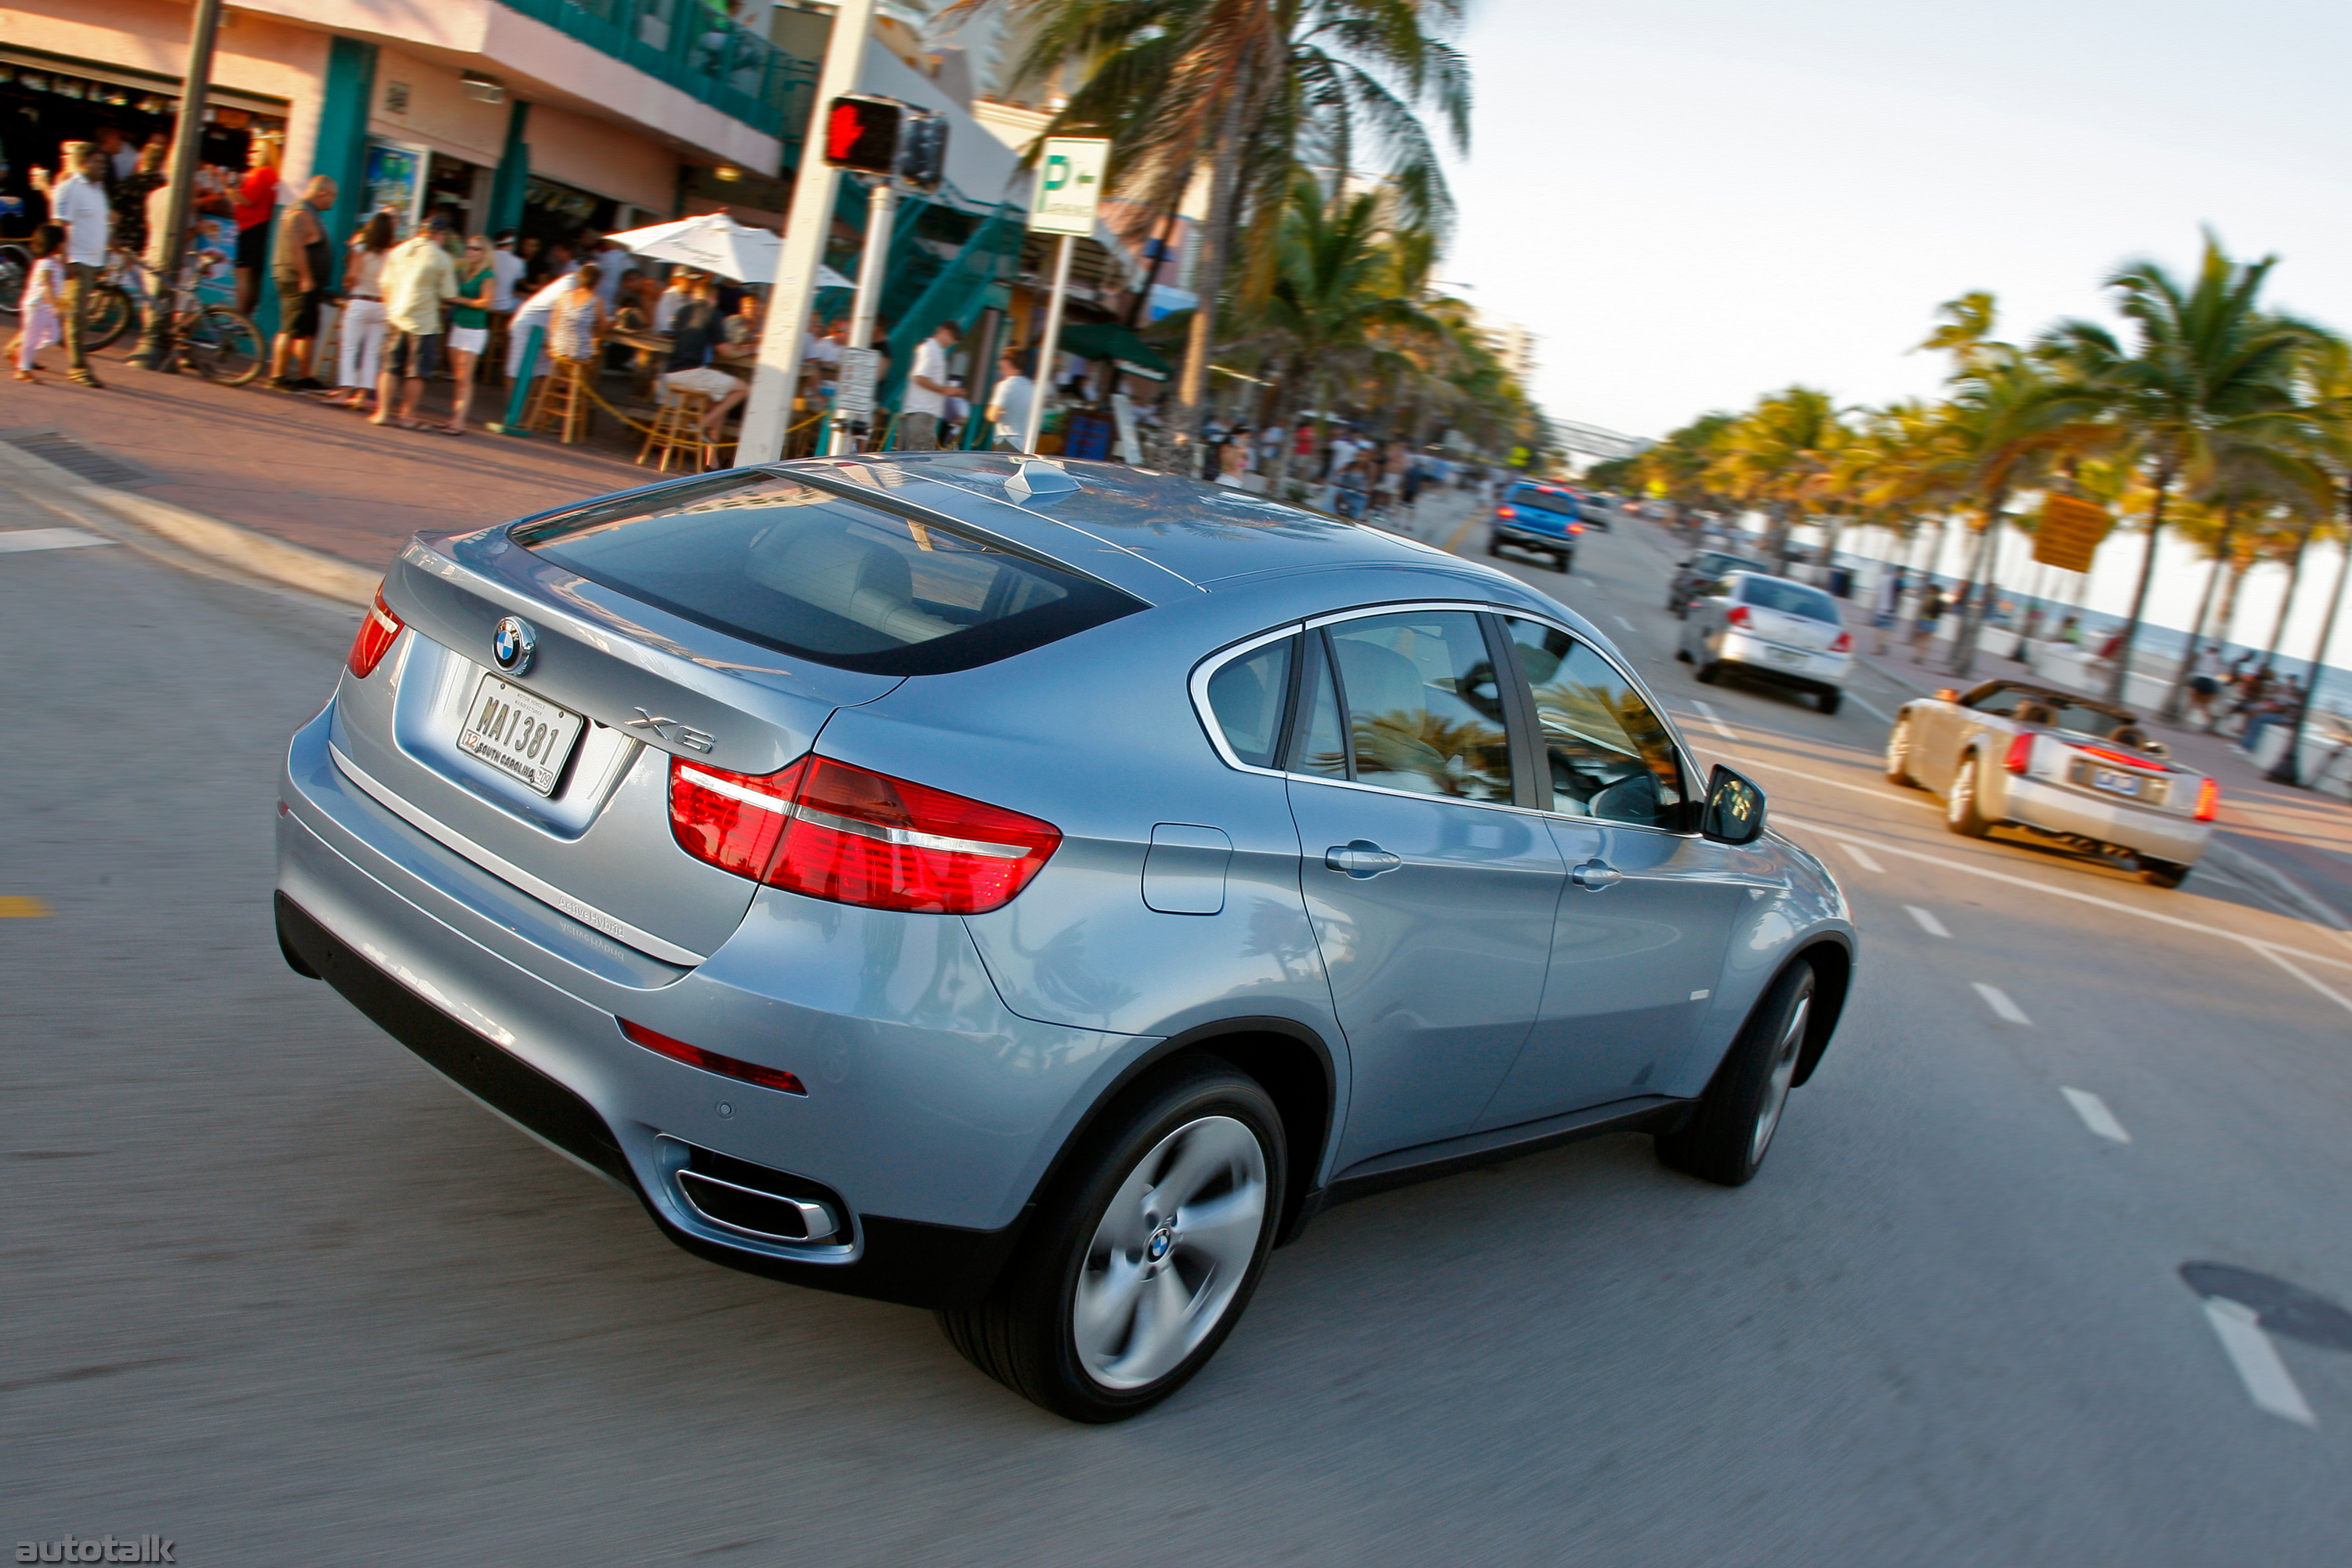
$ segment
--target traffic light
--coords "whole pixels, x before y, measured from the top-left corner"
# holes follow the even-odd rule
[[[907,110],[895,100],[864,96],[844,96],[833,100],[825,120],[824,161],[835,167],[887,177],[898,172],[902,120]]]
[[[898,167],[898,176],[910,185],[925,189],[933,189],[944,181],[948,131],[948,123],[940,115],[919,110],[910,110],[901,127]]]

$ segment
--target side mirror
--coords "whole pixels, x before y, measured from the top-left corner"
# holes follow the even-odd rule
[[[1763,833],[1766,821],[1766,798],[1759,785],[1723,764],[1716,764],[1711,774],[1700,821],[1702,836],[1726,844],[1743,845],[1753,842]]]
[[[1942,702],[1957,703],[1962,694],[1955,688],[1947,687],[1938,689],[1934,693],[1935,700]]]

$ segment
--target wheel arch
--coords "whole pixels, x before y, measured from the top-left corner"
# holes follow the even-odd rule
[[[1815,1001],[1807,1026],[1807,1034],[1792,1083],[1801,1086],[1811,1078],[1839,1023],[1851,987],[1853,956],[1850,946],[1836,938],[1824,936],[1809,943],[1790,958],[1790,964],[1801,961],[1810,963],[1815,974]]]

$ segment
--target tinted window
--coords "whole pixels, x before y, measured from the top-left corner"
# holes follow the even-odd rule
[[[1567,492],[1549,491],[1532,487],[1519,486],[1513,489],[1507,499],[1512,504],[1530,507],[1571,517],[1578,516],[1575,498]]]
[[[2003,686],[1965,703],[1976,711],[2002,716],[2014,716],[2021,705],[2034,708],[2031,721],[2103,739],[2111,738],[2119,731],[2128,728],[2137,731],[2137,722],[2120,714],[2069,700],[2060,694],[2034,692]]]
[[[1742,581],[1740,595],[1745,604],[1836,625],[1842,624],[1836,602],[1826,594],[1808,586],[1781,579],[1763,576],[1748,576]]]
[[[1347,731],[1340,717],[1337,696],[1323,638],[1318,634],[1307,638],[1307,662],[1302,687],[1307,720],[1297,752],[1289,763],[1289,771],[1346,780],[1351,774]]]
[[[1241,761],[1253,766],[1270,767],[1278,746],[1296,638],[1277,642],[1224,664],[1211,676],[1207,689],[1208,699],[1228,745]]]
[[[1699,552],[1692,559],[1691,569],[1696,574],[1707,576],[1718,576],[1733,571],[1745,570],[1762,571],[1762,564],[1727,552],[1707,551]]]
[[[731,636],[830,665],[882,674],[923,674],[971,668],[1045,644],[1143,607],[1139,602],[1053,563],[934,523],[910,521],[771,472],[749,468],[599,504],[513,531],[514,540],[589,580]]]
[[[1682,823],[1683,778],[1672,738],[1660,719],[1622,675],[1597,652],[1554,627],[1507,617],[1507,626],[1531,688],[1538,710],[1556,812],[1672,830]]]
[[[1384,615],[1343,622],[1328,628],[1346,706],[1356,780],[1393,789],[1478,801],[1508,802],[1514,797],[1509,750],[1496,674],[1478,620],[1467,612],[1441,611]]]

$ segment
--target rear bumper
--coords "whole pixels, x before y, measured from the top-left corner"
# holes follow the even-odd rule
[[[2193,864],[2201,857],[2210,837],[2211,826],[2119,802],[2110,802],[2033,779],[2001,773],[2004,787],[1998,801],[1987,802],[1987,813],[2002,820],[2056,833],[2074,835],[2176,864]]]
[[[1851,670],[1852,656],[1790,648],[1736,631],[1726,631],[1717,657],[1725,663],[1762,677],[1786,680],[1811,687],[1842,688]]]
[[[1491,526],[1493,539],[1502,542],[1545,550],[1574,550],[1578,538],[1563,531],[1550,532],[1496,521]]]

